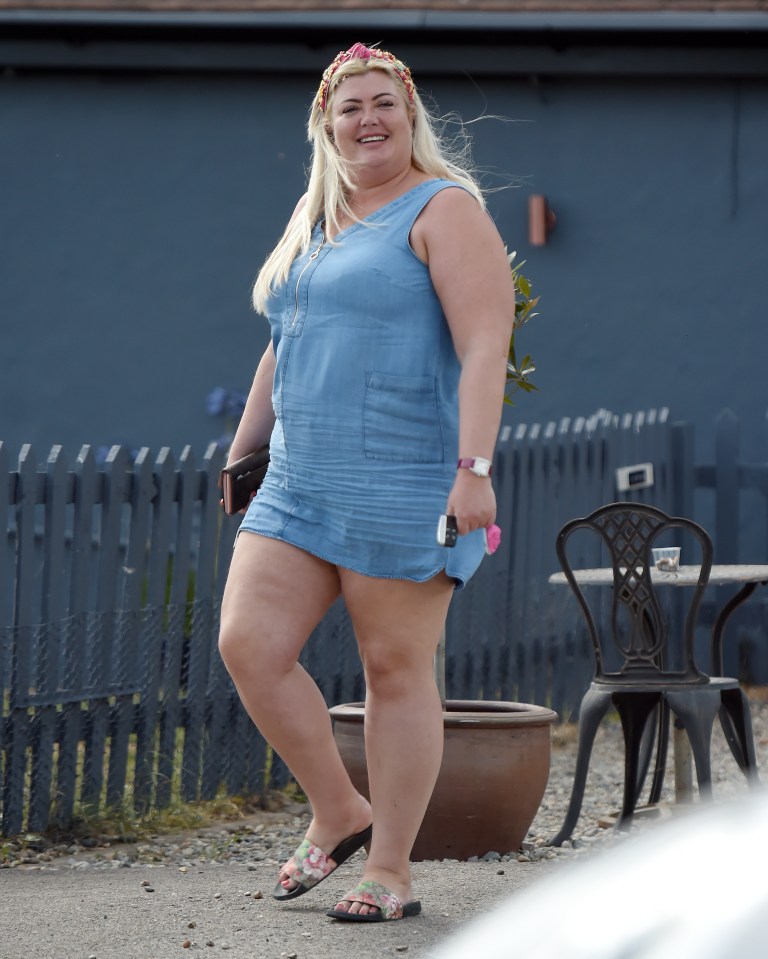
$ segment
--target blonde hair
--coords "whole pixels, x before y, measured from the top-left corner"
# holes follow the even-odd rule
[[[416,168],[432,177],[450,180],[465,187],[485,207],[483,194],[473,174],[469,156],[469,137],[465,134],[461,145],[442,136],[441,122],[429,113],[414,88],[412,105],[405,87],[394,68],[386,60],[372,59],[353,59],[341,64],[333,74],[327,93],[326,110],[322,110],[317,96],[313,102],[308,121],[308,139],[312,144],[312,159],[307,191],[304,204],[296,213],[260,270],[253,289],[253,307],[264,314],[268,298],[287,279],[293,260],[309,248],[313,228],[320,220],[341,218],[360,221],[350,208],[349,199],[354,187],[349,168],[336,149],[331,136],[328,118],[336,89],[346,77],[376,70],[384,72],[393,80],[403,96],[413,124],[412,163]]]

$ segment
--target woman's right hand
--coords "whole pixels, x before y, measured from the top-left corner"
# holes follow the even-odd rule
[[[446,514],[456,516],[459,535],[464,535],[478,529],[484,529],[494,523],[496,516],[496,497],[490,478],[477,476],[469,470],[459,469],[447,501]]]

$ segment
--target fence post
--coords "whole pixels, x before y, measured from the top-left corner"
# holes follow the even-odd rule
[[[35,711],[28,821],[27,828],[33,831],[47,828],[50,813],[54,747],[57,736],[58,716],[55,699],[57,689],[60,684],[60,651],[66,608],[64,597],[65,577],[61,576],[65,565],[65,524],[67,504],[67,463],[61,446],[54,446],[48,457],[44,501],[44,531],[40,628],[36,630],[34,653],[38,662],[34,683],[39,704]]]
[[[15,500],[15,477],[9,469],[7,446],[0,440],[0,528],[3,538],[0,548],[0,756],[4,756],[6,747],[6,716],[5,693],[10,684],[10,652],[14,630],[9,625],[12,608],[11,581],[9,574],[9,565],[10,539],[9,535],[11,511],[10,506]],[[0,804],[3,800],[3,791],[0,783]]]
[[[7,835],[19,834],[24,825],[24,782],[27,769],[27,749],[31,738],[30,719],[27,703],[30,687],[32,654],[31,627],[34,621],[34,590],[36,577],[34,525],[35,527],[38,480],[34,453],[30,445],[24,444],[19,455],[16,507],[16,571],[14,617],[11,647],[8,745],[5,757],[2,831]]]

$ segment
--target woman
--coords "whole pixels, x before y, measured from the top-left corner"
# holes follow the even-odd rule
[[[484,554],[484,529],[494,522],[496,507],[489,469],[499,425],[514,311],[514,289],[505,250],[472,177],[446,158],[406,66],[389,53],[357,44],[337,57],[325,72],[308,123],[314,158],[309,183],[280,242],[264,264],[254,288],[254,306],[271,320],[272,339],[260,362],[229,459],[233,460],[270,441],[271,467],[242,524],[223,597],[220,651],[247,711],[307,794],[313,815],[305,840],[281,870],[274,894],[278,900],[303,895],[371,839],[362,882],[327,914],[339,920],[372,922],[414,915],[421,910],[411,887],[409,856],[440,768],[442,749],[442,710],[433,675],[433,659],[453,591],[468,581]],[[297,660],[308,636],[340,594],[352,619],[367,687],[365,729],[371,803],[355,790],[338,755],[324,698]],[[460,536],[454,549],[436,544],[435,529],[441,512],[455,515]]]

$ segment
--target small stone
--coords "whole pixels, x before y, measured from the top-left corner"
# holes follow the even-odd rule
[[[218,899],[217,900],[222,898],[222,894],[221,893],[218,893],[214,894],[214,899]]]
[[[252,893],[252,898],[256,900],[260,900],[264,898],[263,893],[261,890],[257,890]]]
[[[185,939],[182,944],[182,948],[186,949],[190,948],[192,944],[190,940],[189,939]]]
[[[196,922],[194,921],[190,921],[188,924],[188,928],[191,929],[197,928],[196,927]]]
[[[180,873],[184,874],[188,873],[188,867],[184,866],[180,866],[178,870]]]
[[[207,941],[206,939],[206,946],[208,947],[212,947],[215,945],[214,944],[213,940],[208,939]]]
[[[140,882],[141,886],[146,887],[150,886],[150,881],[146,879],[144,879]]]
[[[256,871],[258,867],[254,864],[249,862],[248,867],[247,867],[249,871]]]
[[[497,870],[497,875],[499,875],[501,876],[505,874],[505,870],[504,869],[501,869]]]
[[[409,947],[406,945],[395,946],[395,951],[400,953],[407,952]]]

